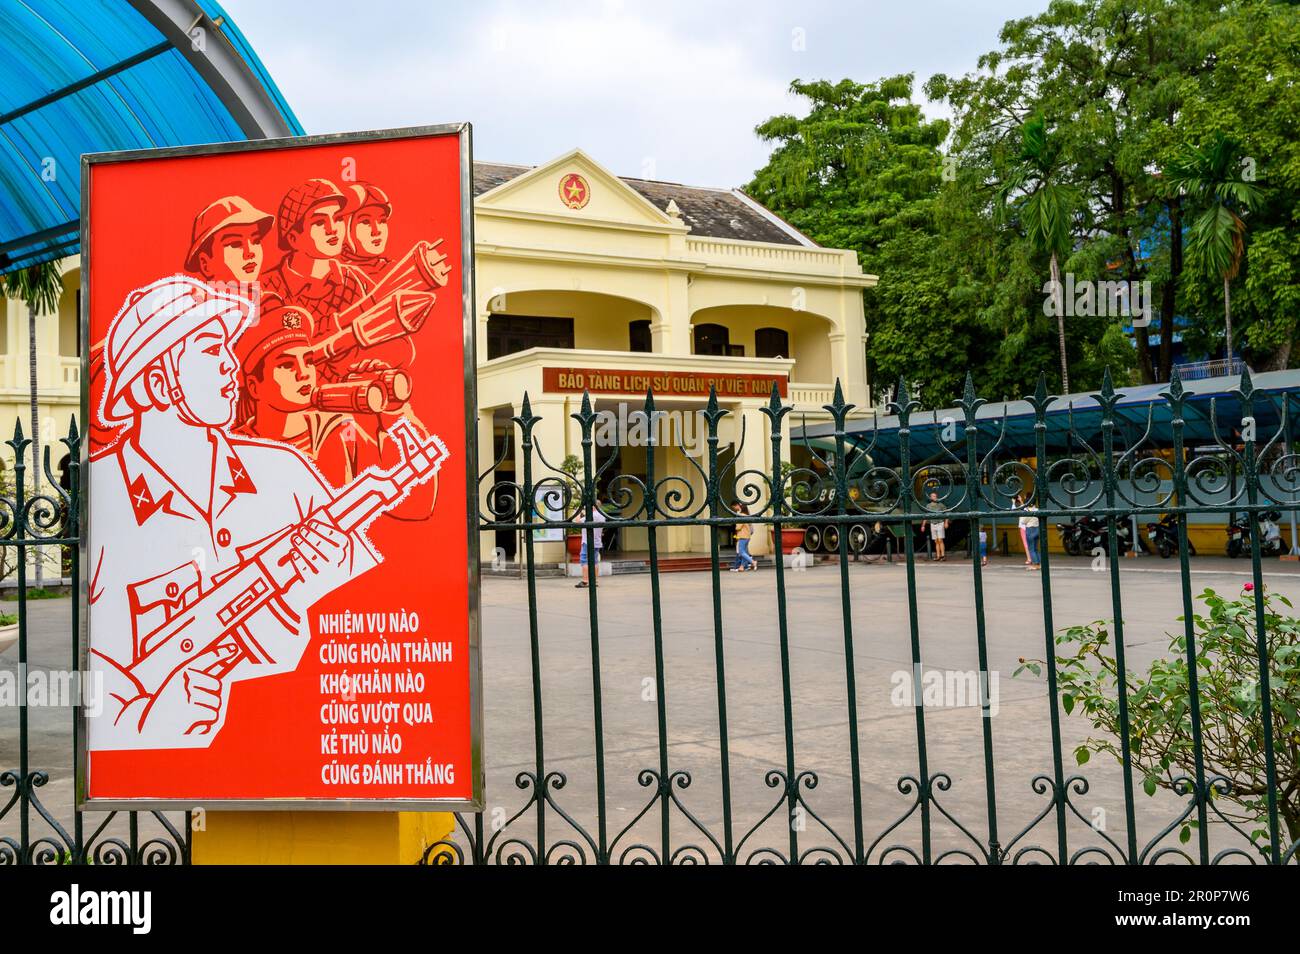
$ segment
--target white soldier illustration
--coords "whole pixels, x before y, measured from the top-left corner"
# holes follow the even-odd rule
[[[190,277],[179,275],[158,280],[130,294],[107,332],[100,419],[121,433],[115,443],[94,456],[91,489],[90,599],[94,624],[90,667],[104,676],[108,706],[89,728],[90,749],[206,747],[226,720],[231,683],[295,670],[311,638],[307,611],[318,599],[381,562],[364,531],[371,521],[435,474],[447,451],[435,435],[423,440],[399,428],[404,461],[385,470],[371,467],[342,489],[332,490],[300,452],[282,443],[238,435],[231,430],[238,394],[233,344],[256,315],[255,303]]]

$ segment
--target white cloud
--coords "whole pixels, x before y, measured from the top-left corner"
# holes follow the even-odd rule
[[[803,108],[787,91],[791,78],[852,78],[862,81],[913,69],[921,82],[934,70],[960,73],[972,68],[977,54],[992,46],[1003,19],[1041,8],[1046,0],[918,0],[906,6],[880,0],[792,5],[781,0],[710,2],[695,0],[567,0],[563,3],[482,0],[473,4],[430,3],[425,0],[373,0],[362,7],[353,0],[282,0],[273,4],[251,0],[225,0],[224,4],[254,46],[309,133],[316,133],[469,120],[475,125],[475,152],[480,159],[537,164],[578,145],[617,173],[724,187],[744,184],[770,151],[752,129],[770,116]],[[794,49],[792,30],[802,30],[806,49]]]

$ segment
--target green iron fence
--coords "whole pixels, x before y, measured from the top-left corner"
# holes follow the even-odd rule
[[[1176,376],[1162,396],[1173,414],[1167,434],[1131,433],[1115,413],[1117,395],[1107,374],[1097,400],[1103,410],[1100,432],[1049,437],[1047,410],[1054,402],[1042,380],[1032,397],[1037,451],[1033,466],[998,455],[1007,422],[975,417],[981,404],[969,379],[960,406],[964,414],[942,460],[913,464],[908,436],[919,405],[907,399],[890,407],[899,418],[900,462],[891,468],[874,463],[871,446],[853,449],[845,434],[850,411],[838,386],[827,410],[834,421],[833,450],[823,453],[804,441],[812,465],[791,469],[782,427],[791,412],[774,390],[764,414],[771,471],[736,471],[739,454],[719,456],[718,423],[728,413],[712,394],[704,412],[708,447],[691,480],[665,475],[651,441],[643,477],[619,473],[617,453],[597,465],[594,450],[597,415],[587,394],[575,418],[581,430],[582,474],[571,476],[557,468],[556,449],[539,445],[528,399],[513,421],[522,469],[511,482],[493,479],[510,448],[480,477],[488,505],[478,524],[484,531],[577,528],[589,538],[598,488],[606,495],[604,528],[646,528],[649,550],[651,612],[646,635],[653,644],[658,758],[635,773],[645,799],[629,821],[615,823],[608,803],[607,746],[602,697],[600,594],[588,589],[595,817],[565,799],[569,777],[549,763],[542,702],[548,674],[531,532],[524,532],[534,762],[514,779],[523,803],[505,817],[459,816],[457,835],[425,852],[431,864],[900,863],[1294,863],[1298,843],[1280,820],[1279,785],[1295,791],[1295,760],[1288,753],[1285,778],[1279,776],[1277,752],[1294,753],[1295,738],[1277,739],[1270,679],[1262,680],[1254,734],[1265,755],[1267,781],[1257,831],[1247,831],[1219,809],[1233,782],[1205,762],[1201,709],[1187,537],[1189,515],[1261,512],[1298,501],[1300,461],[1292,452],[1287,398],[1258,395],[1244,372],[1232,412],[1253,423],[1256,403],[1270,402],[1281,423],[1269,434],[1231,445],[1216,437],[1216,454],[1188,457],[1183,444],[1185,392]],[[1049,765],[1021,782],[1044,802],[1030,823],[1005,832],[996,799],[999,767],[990,718],[982,719],[984,810],[980,819],[959,819],[942,803],[953,779],[931,756],[925,705],[913,704],[917,764],[895,782],[907,803],[892,822],[869,830],[863,807],[864,777],[878,772],[862,754],[854,655],[873,638],[853,626],[854,589],[850,561],[870,545],[873,527],[900,528],[913,672],[925,663],[917,596],[915,529],[934,515],[965,525],[973,542],[983,521],[1014,521],[1031,505],[1042,522],[1041,613],[1052,751]],[[1053,526],[1086,513],[1105,520],[1116,667],[1126,673],[1117,525],[1136,516],[1173,514],[1180,544],[1179,582],[1190,689],[1186,710],[1194,743],[1191,770],[1173,780],[1179,806],[1168,822],[1146,833],[1138,830],[1127,682],[1117,684],[1125,825],[1120,836],[1097,830],[1076,803],[1090,788],[1085,774],[1067,771],[1053,616],[1053,577],[1046,539]],[[777,558],[771,609],[777,620],[785,756],[763,771],[763,782],[776,794],[770,809],[751,818],[737,815],[733,791],[719,535],[742,522],[781,527],[796,523],[837,546],[844,671],[842,681],[823,690],[842,694],[848,734],[849,824],[833,828],[818,797],[818,773],[802,766],[796,743],[786,566]],[[679,525],[711,527],[711,608],[721,824],[709,827],[691,798],[692,773],[675,766],[667,718],[673,679],[665,660],[661,569],[663,534]],[[968,546],[982,711],[988,713],[988,647],[980,548]],[[1270,673],[1259,532],[1249,534],[1257,638],[1251,662],[1259,674]],[[1211,851],[1210,823],[1219,822],[1240,842]],[[775,819],[784,831],[776,845],[758,834]],[[657,413],[651,393],[640,412],[651,421]],[[588,572],[596,579],[595,549],[588,543]],[[751,511],[742,517],[728,509],[738,499]],[[657,837],[646,838],[646,821],[658,820]],[[1195,845],[1178,842],[1182,830],[1195,832]],[[1021,509],[1006,501],[1024,493]]]
[[[898,465],[876,464],[871,447],[852,448],[845,432],[851,411],[838,388],[827,410],[834,421],[833,451],[802,444],[812,464],[791,470],[785,428],[792,412],[773,391],[759,438],[770,444],[770,470],[737,470],[738,454],[720,454],[719,423],[728,413],[712,394],[704,411],[706,447],[692,478],[665,474],[662,452],[648,442],[643,476],[620,473],[618,452],[597,464],[594,431],[598,416],[586,394],[575,418],[581,430],[582,471],[571,477],[533,435],[537,422],[526,397],[513,423],[522,469],[511,482],[494,477],[510,448],[482,476],[481,530],[520,533],[527,602],[532,749],[530,767],[515,776],[520,804],[505,816],[459,815],[455,834],[425,851],[426,864],[806,863],[1296,863],[1298,844],[1289,813],[1297,784],[1294,699],[1278,698],[1277,655],[1269,646],[1259,532],[1249,535],[1257,703],[1247,735],[1263,753],[1266,780],[1254,831],[1226,816],[1219,805],[1234,783],[1205,757],[1202,692],[1187,541],[1189,515],[1263,512],[1300,502],[1300,459],[1292,450],[1288,403],[1256,393],[1244,372],[1231,413],[1254,423],[1257,403],[1270,402],[1279,424],[1268,434],[1216,441],[1217,454],[1188,457],[1183,443],[1185,394],[1176,376],[1162,396],[1173,415],[1167,434],[1130,434],[1115,418],[1116,393],[1107,377],[1097,400],[1103,412],[1100,433],[1049,439],[1046,411],[1055,401],[1042,382],[1033,396],[1037,453],[1032,465],[999,454],[1006,422],[975,417],[982,403],[969,382],[960,405],[964,415],[942,461],[912,462],[908,429],[920,408],[907,398],[892,406],[900,421]],[[1016,781],[1042,800],[1030,823],[1008,828],[997,804],[1000,767],[990,718],[981,719],[983,810],[978,817],[958,818],[944,803],[953,778],[933,753],[925,705],[913,704],[916,764],[892,782],[906,804],[889,823],[872,826],[863,807],[864,780],[880,777],[862,746],[855,656],[873,637],[853,625],[854,590],[850,559],[868,548],[872,525],[898,529],[907,596],[907,628],[913,671],[921,672],[925,648],[918,610],[915,529],[936,515],[966,526],[971,541],[989,519],[1014,520],[1025,512],[1005,501],[1023,493],[1042,522],[1041,622],[1052,755],[1039,771]],[[1052,527],[1087,513],[1105,520],[1115,668],[1127,673],[1117,525],[1133,516],[1172,514],[1180,544],[1178,581],[1189,688],[1184,715],[1192,737],[1189,765],[1173,782],[1177,806],[1165,823],[1139,831],[1129,691],[1120,679],[1116,699],[1125,824],[1116,836],[1092,827],[1077,800],[1090,789],[1087,774],[1067,769],[1053,614]],[[787,567],[776,558],[771,604],[778,632],[783,753],[760,773],[773,804],[752,818],[736,808],[732,760],[720,536],[741,521],[779,529],[797,524],[835,541],[844,672],[824,693],[841,697],[847,719],[849,786],[839,825],[830,825],[817,772],[806,767],[796,746],[798,712],[792,691]],[[543,703],[548,673],[532,530],[576,527],[590,537],[598,487],[606,494],[604,528],[644,528],[648,540],[650,607],[646,636],[653,646],[657,759],[634,772],[645,799],[627,822],[609,808],[608,737],[602,693],[601,592],[593,587],[585,593],[589,633],[594,814],[566,801],[569,778],[549,755]],[[59,819],[40,799],[50,771],[31,764],[29,709],[19,706],[16,767],[0,773],[0,863],[188,863],[192,813],[87,813]],[[664,535],[673,527],[709,528],[713,697],[717,720],[717,805],[702,812],[690,773],[672,751],[668,703],[674,677],[666,658],[661,568]],[[28,495],[23,455],[30,443],[16,431],[13,495],[0,502],[0,545],[16,553],[19,672],[29,660],[26,556],[32,546],[67,546],[74,594],[82,581],[77,554],[80,441],[74,425],[64,442],[71,456],[70,487],[63,490],[43,462],[50,494]],[[988,715],[988,635],[980,548],[969,547],[980,708]],[[76,599],[66,644],[73,671],[80,665]],[[1211,849],[1211,822],[1235,841]],[[641,410],[652,421],[658,412],[649,393]],[[588,546],[588,569],[596,579],[595,547]],[[1193,821],[1195,844],[1177,838]],[[728,509],[736,499],[748,505],[746,517]],[[74,710],[67,720],[75,744],[79,728]],[[493,666],[490,631],[485,665]]]
[[[187,864],[193,813],[185,812],[183,817],[156,812],[59,813],[46,805],[41,791],[51,781],[51,769],[70,782],[81,731],[81,713],[75,704],[66,707],[71,756],[67,765],[33,766],[32,707],[27,704],[26,679],[33,668],[29,619],[30,559],[35,548],[59,549],[73,598],[66,642],[68,675],[82,670],[78,592],[81,584],[79,492],[81,441],[74,418],[67,435],[60,441],[69,457],[66,489],[52,470],[50,446],[42,447],[43,493],[30,494],[27,461],[32,440],[24,436],[20,420],[15,426],[14,437],[6,442],[13,454],[13,484],[0,499],[0,549],[13,556],[17,590],[16,609],[18,631],[16,672],[21,701],[17,704],[17,768],[0,767],[0,827],[0,851],[0,865],[29,864]],[[11,727],[5,723],[0,742],[11,743]],[[13,746],[4,744],[0,751],[8,753]],[[59,668],[57,654],[48,659]],[[71,678],[65,685],[78,686]]]

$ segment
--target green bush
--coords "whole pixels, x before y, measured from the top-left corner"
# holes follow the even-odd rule
[[[1224,817],[1243,826],[1260,850],[1268,848],[1266,770],[1253,585],[1248,583],[1239,599],[1229,600],[1208,589],[1197,597],[1207,611],[1193,616],[1203,760],[1208,783],[1219,775],[1231,784],[1222,791],[1211,785],[1209,794]],[[1155,660],[1145,674],[1126,673],[1132,763],[1146,793],[1153,796],[1158,788],[1173,789],[1179,776],[1195,779],[1195,754],[1186,637],[1183,632],[1170,637],[1168,657]],[[1102,735],[1088,738],[1074,753],[1078,764],[1086,763],[1093,752],[1105,752],[1122,759],[1118,693],[1119,673],[1111,648],[1111,624],[1106,620],[1066,629],[1056,637],[1058,682],[1061,705],[1067,713],[1080,713]],[[1300,619],[1279,612],[1278,603],[1290,610],[1289,600],[1265,593],[1264,614],[1279,816],[1293,841],[1300,837]],[[1027,670],[1041,675],[1043,660],[1022,660],[1016,676]],[[1179,835],[1185,843],[1191,836],[1191,825],[1185,825]]]

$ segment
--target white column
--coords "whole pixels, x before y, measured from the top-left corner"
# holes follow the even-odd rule
[[[675,355],[689,355],[692,351],[688,275],[674,271],[667,276],[667,306],[652,324],[653,347],[656,353]]]
[[[566,453],[566,439],[565,398],[541,398],[530,402],[533,414],[540,418],[533,427],[532,480],[535,485],[546,478],[559,478],[556,472],[561,467]],[[536,543],[535,548],[536,563],[559,563],[565,559],[563,541]],[[522,440],[515,441],[516,478],[522,487],[524,476],[524,464]],[[516,406],[513,412],[517,415],[522,414],[522,407]],[[548,464],[556,470],[550,470],[542,460],[543,453]],[[581,482],[582,476],[580,472],[576,478]],[[518,431],[516,427],[516,436],[521,437]]]
[[[734,411],[737,441],[740,434],[740,420],[745,420],[745,438],[736,463],[736,475],[754,470],[765,478],[771,474],[771,449],[768,419],[760,410],[761,404],[757,402],[736,405]],[[755,524],[755,532],[750,544],[751,553],[759,555],[771,552],[773,548],[770,526],[764,524]],[[757,503],[750,505],[751,512],[760,512],[768,503],[765,480],[754,475],[738,479],[735,489],[738,498],[742,498],[742,492],[745,484],[754,484],[763,492]]]

